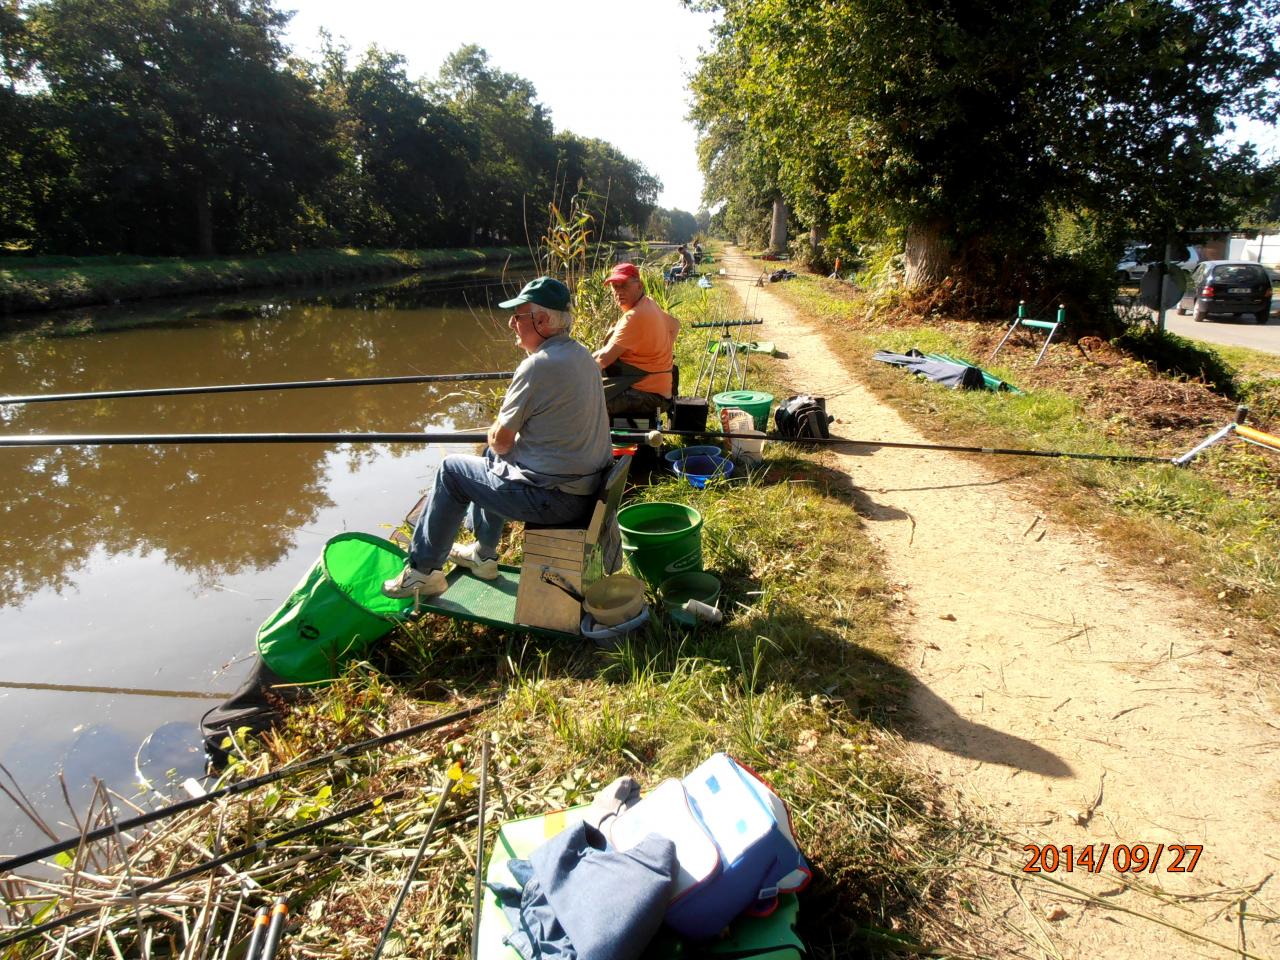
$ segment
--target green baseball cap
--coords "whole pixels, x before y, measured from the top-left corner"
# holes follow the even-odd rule
[[[549,309],[561,311],[568,309],[570,304],[570,292],[565,284],[551,276],[542,276],[527,283],[515,298],[500,303],[499,307],[503,309],[512,308],[525,303],[532,303]]]

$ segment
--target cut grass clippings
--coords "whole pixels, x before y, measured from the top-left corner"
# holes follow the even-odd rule
[[[803,276],[769,287],[824,330],[829,348],[878,393],[939,442],[1173,457],[1189,449],[1234,418],[1236,402],[1191,379],[1160,374],[1138,358],[1096,338],[1053,344],[1040,367],[1032,365],[1041,341],[1016,335],[993,362],[988,359],[1008,325],[881,316],[863,294],[843,283]],[[1280,631],[1280,455],[1232,440],[1211,449],[1188,470],[1156,465],[1138,467],[1074,461],[1020,461],[1020,469],[1043,486],[1047,505],[1069,521],[1086,524],[1102,535],[1113,549],[1175,586],[1191,585],[1219,623],[1237,617],[1260,624],[1263,630],[1233,630],[1258,642]],[[967,358],[1027,392],[1025,396],[947,390],[870,359],[877,349],[904,351],[912,347]],[[1273,433],[1280,429],[1280,362],[1268,355],[1235,349],[1220,351],[1235,373],[1237,395],[1253,409],[1252,423]]]

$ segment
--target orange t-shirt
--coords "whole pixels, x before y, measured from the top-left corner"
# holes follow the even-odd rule
[[[679,321],[661,309],[646,295],[639,300],[614,326],[604,349],[608,350],[619,344],[623,349],[616,359],[642,370],[664,371],[642,378],[631,388],[670,397],[672,390],[673,347],[680,328]]]

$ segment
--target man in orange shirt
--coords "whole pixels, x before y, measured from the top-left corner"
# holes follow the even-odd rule
[[[671,402],[673,385],[673,348],[680,326],[679,321],[661,309],[646,295],[638,268],[630,263],[618,263],[604,281],[612,288],[614,300],[624,313],[611,330],[605,346],[593,354],[603,372],[606,402],[610,417],[651,417]]]

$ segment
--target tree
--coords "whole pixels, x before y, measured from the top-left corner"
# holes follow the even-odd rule
[[[706,137],[724,141],[728,129],[739,153],[756,148],[776,170],[776,183],[804,221],[829,216],[835,243],[897,235],[906,243],[908,283],[928,288],[950,274],[977,277],[988,264],[1041,251],[1051,210],[1085,206],[1113,220],[1175,228],[1214,222],[1254,163],[1251,152],[1217,142],[1229,113],[1275,118],[1276,94],[1270,83],[1280,68],[1280,0],[1187,3],[1173,0],[1030,0],[1015,10],[996,0],[953,0],[922,6],[899,0],[728,0],[708,4],[724,11],[713,50],[703,58],[694,84],[695,112]]]
[[[333,170],[333,158],[325,149],[330,118],[312,99],[306,81],[287,65],[280,34],[288,18],[265,0],[41,0],[30,7],[29,23],[38,74],[45,87],[37,96],[66,145],[65,162],[38,214],[49,241],[60,247],[94,247],[135,252],[175,252],[279,246],[287,242],[297,217],[299,198]]]
[[[663,184],[641,164],[628,157],[610,143],[599,139],[581,137],[569,131],[556,134],[558,195],[578,193],[587,200],[585,208],[602,228],[601,239],[616,238],[623,229],[641,232],[655,206]]]
[[[322,100],[338,119],[334,145],[342,166],[318,197],[326,221],[344,241],[365,246],[426,246],[456,244],[468,239],[453,212],[467,200],[470,149],[462,125],[448,109],[429,100],[424,87],[406,77],[403,57],[372,46],[354,67],[347,63],[346,51],[326,39],[316,82]]]
[[[444,100],[466,133],[471,149],[468,199],[458,210],[473,242],[521,239],[525,234],[526,197],[551,200],[556,155],[551,121],[532,84],[524,78],[492,68],[485,50],[475,45],[466,45],[448,56],[431,91]]]

